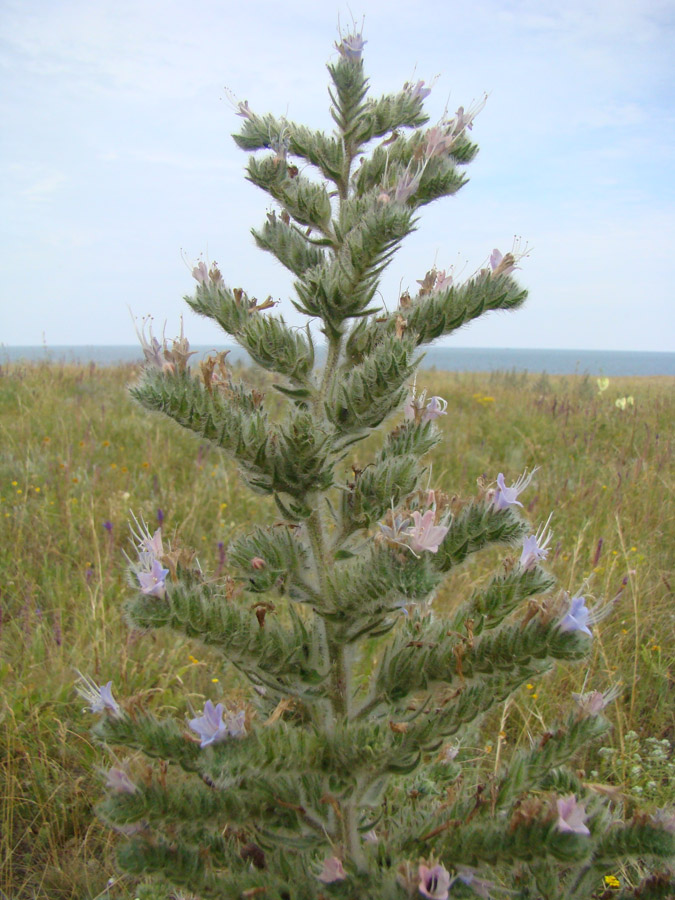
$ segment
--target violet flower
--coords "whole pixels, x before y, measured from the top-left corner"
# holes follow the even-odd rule
[[[567,613],[562,619],[559,624],[559,630],[563,632],[569,632],[580,631],[592,637],[592,633],[588,627],[590,612],[585,605],[585,598],[582,596],[578,596],[571,599],[570,603],[570,607]]]
[[[196,732],[201,738],[200,746],[203,748],[212,744],[220,742],[230,737],[239,738],[246,736],[245,721],[245,711],[241,710],[236,714],[228,714],[225,720],[223,716],[224,705],[220,702],[215,708],[211,700],[207,700],[204,707],[203,715],[190,720],[188,724],[190,729]]]
[[[145,553],[153,559],[160,560],[164,555],[164,551],[161,532],[161,526],[151,535],[149,529],[142,516],[137,517],[132,513],[134,525],[129,527],[141,560],[145,561]]]
[[[523,506],[517,498],[529,485],[538,468],[538,466],[528,474],[527,468],[514,484],[509,487],[505,485],[503,473],[499,473],[497,479],[497,488],[492,501],[495,509],[500,510],[505,509],[512,505]]]
[[[604,692],[594,691],[582,694],[578,693],[572,693],[572,697],[579,708],[580,715],[587,717],[594,716],[601,712],[607,705],[615,700],[622,692],[621,686],[617,684],[613,686]]]
[[[200,285],[206,286],[209,279],[208,269],[204,261],[200,261],[192,270],[192,276]]]
[[[424,155],[427,160],[444,155],[450,151],[456,140],[455,136],[438,126],[434,126],[427,132],[425,146]]]
[[[107,710],[116,715],[121,715],[121,708],[115,699],[112,694],[112,680],[105,685],[99,686],[89,677],[78,672],[81,684],[76,687],[77,693],[88,703],[83,711],[88,710],[93,713],[101,713]]]
[[[411,513],[415,524],[404,532],[409,540],[409,546],[415,554],[427,551],[437,554],[440,544],[448,532],[448,526],[435,525],[435,511],[431,509],[426,511],[423,516],[418,510]]]
[[[449,872],[442,865],[438,864],[429,869],[426,865],[420,865],[418,871],[420,881],[418,886],[419,892],[421,895],[432,900],[447,900],[451,883]]]
[[[405,533],[404,529],[408,526],[409,521],[409,517],[400,515],[394,515],[392,512],[391,517],[392,524],[391,526],[380,523],[379,526],[383,536],[388,540],[398,543],[402,543],[405,538]]]
[[[152,333],[151,317],[145,317],[142,321],[142,327],[140,332],[134,320],[134,326],[141,345],[145,361],[151,368],[158,369],[162,371],[172,371],[171,363],[164,357],[162,346],[159,341]],[[146,324],[148,328],[148,334],[146,337]]]
[[[425,80],[418,80],[416,84],[410,88],[410,92],[415,99],[422,101],[428,97],[431,93],[431,87],[425,87]]]
[[[446,275],[446,270],[442,270],[438,272],[435,284],[432,293],[436,294],[451,287],[453,282],[453,276],[451,272]]]
[[[446,415],[447,401],[439,396],[433,396],[430,399],[421,415],[421,424],[432,421],[443,415]]]
[[[547,522],[539,529],[535,535],[526,536],[523,540],[523,548],[519,562],[521,567],[526,571],[534,568],[542,559],[546,559],[549,551],[547,548],[552,536],[548,526],[552,517],[550,515]]]
[[[322,883],[328,884],[343,881],[347,878],[342,862],[338,857],[331,857],[324,860],[322,870],[317,877]]]
[[[590,835],[590,831],[584,823],[587,817],[584,805],[582,803],[578,803],[573,794],[568,797],[558,799],[557,803],[558,819],[555,825],[559,831],[565,833],[572,833],[586,836]]]
[[[336,44],[336,48],[342,57],[352,62],[360,62],[364,46],[368,42],[363,40],[361,31],[353,34],[350,34],[343,38],[340,44]]]
[[[108,772],[107,776],[106,787],[118,793],[127,793],[132,794],[137,790],[137,786],[132,782],[127,774],[121,769],[113,767]]]
[[[153,559],[150,571],[142,571],[136,573],[139,582],[141,593],[152,596],[163,598],[165,594],[165,581],[166,577],[169,573],[168,569],[163,568],[161,564],[157,559]]]

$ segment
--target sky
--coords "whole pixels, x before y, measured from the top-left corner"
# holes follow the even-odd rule
[[[470,182],[455,196],[424,207],[419,228],[394,259],[381,285],[381,301],[388,309],[432,267],[455,268],[456,281],[470,276],[496,247],[504,253],[518,234],[531,250],[516,276],[530,292],[526,307],[514,313],[491,313],[441,341],[446,346],[674,351],[673,252],[675,245],[675,0],[475,0],[470,4],[431,0],[351,0],[350,6],[305,0],[235,2],[220,0],[0,0],[0,182],[0,345],[132,345],[136,340],[132,318],[153,315],[157,330],[175,336],[183,313],[186,334],[194,345],[217,345],[229,342],[213,321],[195,316],[181,299],[195,288],[189,269],[201,257],[218,262],[226,282],[262,299],[272,294],[289,324],[304,321],[291,307],[292,277],[271,257],[256,248],[249,230],[262,224],[273,201],[243,178],[246,156],[229,137],[240,125],[227,90],[252,108],[331,132],[325,63],[335,58],[339,22],[344,33],[364,17],[364,62],[374,97],[400,89],[405,81],[437,78],[426,104],[431,124],[488,93],[488,101],[472,128],[481,152],[467,170]]]

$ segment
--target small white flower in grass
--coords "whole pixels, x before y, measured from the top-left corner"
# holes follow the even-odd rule
[[[418,889],[420,894],[430,900],[447,900],[451,883],[450,875],[443,865],[438,864],[430,868],[425,865],[420,865],[418,869],[419,881]]]
[[[136,792],[137,786],[132,782],[127,774],[122,769],[113,767],[108,771],[107,776],[106,787],[117,793],[127,793],[132,794]]]
[[[100,713],[108,711],[115,715],[121,715],[121,708],[115,699],[112,694],[112,680],[105,685],[99,686],[89,677],[78,672],[81,684],[75,686],[79,695],[87,702],[87,706],[82,711],[88,710],[93,713]]]
[[[542,560],[547,558],[549,550],[547,549],[551,539],[552,535],[548,527],[551,520],[552,514],[551,514],[545,524],[539,529],[535,535],[531,535],[523,539],[523,548],[519,562],[521,567],[526,571],[532,569]]]
[[[561,832],[566,833],[572,833],[586,836],[590,835],[590,831],[585,823],[587,816],[583,803],[578,803],[573,794],[567,797],[558,799],[557,804],[558,818],[556,824],[557,829]]]
[[[331,857],[324,860],[322,869],[319,875],[317,876],[320,881],[327,884],[343,881],[347,878],[342,862],[338,857]]]
[[[497,487],[492,502],[495,509],[500,510],[508,508],[509,506],[516,505],[522,507],[522,503],[516,498],[528,487],[534,475],[539,470],[536,466],[532,471],[528,473],[527,468],[514,484],[509,487],[506,486],[503,473],[499,473],[497,479]]]

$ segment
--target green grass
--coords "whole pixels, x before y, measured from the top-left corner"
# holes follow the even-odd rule
[[[242,689],[239,680],[212,654],[175,635],[130,632],[122,610],[129,593],[123,551],[128,548],[128,511],[143,514],[152,527],[163,512],[165,535],[197,548],[204,570],[219,570],[222,546],[238,531],[275,518],[273,504],[244,490],[233,467],[212,448],[160,418],[148,415],[128,399],[125,387],[136,377],[133,369],[20,364],[0,370],[0,889],[13,900],[135,897],[134,886],[122,878],[107,890],[108,878],[115,878],[113,835],[96,820],[92,809],[101,793],[101,770],[113,764],[112,753],[89,742],[90,717],[72,688],[78,668],[100,683],[113,680],[116,694],[182,717],[189,702],[199,709],[205,697]],[[448,414],[441,421],[446,440],[432,455],[431,485],[466,498],[474,493],[481,473],[492,480],[500,470],[512,481],[527,466],[542,466],[522,500],[535,527],[553,511],[554,538],[549,561],[563,588],[575,592],[588,580],[587,597],[615,600],[613,614],[598,625],[589,666],[562,668],[549,678],[526,688],[492,719],[477,754],[484,766],[554,721],[562,699],[582,686],[603,689],[620,680],[626,691],[609,712],[615,724],[610,753],[598,758],[597,748],[579,763],[622,785],[628,794],[635,785],[633,737],[625,744],[628,731],[673,743],[672,674],[675,614],[672,601],[673,535],[672,423],[675,419],[672,378],[613,379],[601,395],[594,380],[578,376],[547,378],[505,373],[491,375],[424,373],[418,386],[449,399]],[[452,576],[435,603],[446,608],[459,601],[501,561],[492,551],[472,561]],[[658,804],[672,794],[671,765],[659,758],[660,768],[645,797]],[[615,407],[615,398],[632,394],[635,406]],[[366,448],[354,453],[362,467],[368,460]]]

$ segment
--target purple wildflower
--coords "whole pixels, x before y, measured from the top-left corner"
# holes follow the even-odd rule
[[[452,286],[453,280],[452,271],[446,275],[446,270],[440,270],[437,275],[435,284],[432,293],[436,293],[448,289]]]
[[[411,513],[415,524],[405,531],[412,551],[416,554],[426,550],[433,553],[438,552],[440,543],[445,537],[448,531],[448,527],[443,525],[435,526],[435,511],[431,509],[426,511],[423,516],[418,510]]]
[[[192,276],[200,285],[206,286],[209,279],[208,267],[204,261],[200,261],[192,270]]]
[[[603,693],[598,691],[594,691],[581,694],[573,692],[572,697],[579,708],[580,714],[585,717],[594,716],[601,712],[605,707],[620,695],[622,689],[619,685],[615,685]]]
[[[106,520],[102,523],[104,528],[108,533],[112,533],[113,527],[112,521]]]
[[[345,59],[352,62],[360,62],[364,46],[368,42],[363,40],[361,32],[355,32],[354,34],[350,34],[343,38],[340,44],[336,44],[336,47],[341,56]]]
[[[580,631],[590,636],[593,636],[588,626],[590,613],[585,604],[585,598],[582,596],[578,596],[571,599],[570,603],[570,607],[567,613],[562,619],[559,624],[560,631],[565,632],[569,632]]]
[[[417,190],[420,184],[422,176],[422,170],[413,176],[407,169],[401,176],[395,186],[393,200],[404,205]]]
[[[433,396],[430,399],[421,415],[421,424],[432,421],[441,416],[446,415],[447,401],[439,396]]]
[[[158,507],[157,511],[156,516],[159,526],[161,527],[165,518],[165,516],[162,509]]]
[[[419,880],[418,890],[421,895],[432,900],[447,900],[451,883],[449,872],[442,865],[438,864],[429,869],[426,865],[420,865],[418,870]]]
[[[551,517],[550,515],[548,520],[539,530],[535,535],[526,536],[523,540],[523,548],[520,559],[520,566],[526,571],[535,567],[541,559],[546,559],[549,551],[547,548],[552,536],[548,527]]]
[[[572,833],[586,836],[590,835],[590,831],[584,823],[587,817],[584,805],[582,803],[578,803],[573,794],[568,797],[558,799],[557,803],[558,819],[555,825],[559,831],[565,833]]]
[[[410,88],[410,92],[415,99],[422,101],[428,97],[431,93],[431,87],[425,87],[425,80],[418,80],[416,84]]]
[[[134,326],[141,345],[145,361],[150,367],[164,371],[172,371],[172,365],[164,356],[161,343],[152,333],[151,317],[147,317],[142,319],[142,327],[140,332],[134,321]],[[146,324],[148,328],[148,334],[146,337]]]
[[[107,710],[118,716],[121,712],[120,706],[112,695],[112,680],[105,685],[99,686],[90,678],[78,672],[81,684],[76,687],[77,692],[88,703],[83,711],[88,710],[93,713],[101,713]]]
[[[150,571],[136,572],[142,594],[163,598],[165,594],[165,581],[166,577],[169,573],[168,569],[163,568],[161,564],[157,559],[153,559]]]
[[[236,714],[227,714],[226,719],[223,718],[223,704],[219,703],[215,708],[211,700],[207,700],[204,707],[203,715],[189,721],[188,726],[199,735],[201,739],[200,746],[203,748],[207,746],[224,740],[229,737],[240,738],[246,736],[245,721],[245,711],[241,710]]]
[[[324,860],[322,870],[317,877],[323,883],[328,884],[343,881],[347,878],[343,866],[342,861],[338,858],[334,856]]]
[[[136,785],[132,782],[127,774],[121,769],[113,767],[108,771],[106,785],[110,789],[118,793],[134,793],[137,789]]]
[[[453,118],[448,120],[446,124],[449,126],[449,130],[451,134],[458,136],[466,129],[471,130],[476,117],[482,110],[486,104],[487,100],[487,93],[479,100],[473,102],[467,110],[462,106],[458,108]]]
[[[428,160],[438,156],[442,156],[449,152],[457,138],[444,129],[438,126],[434,126],[427,132],[424,156]]]
[[[129,527],[137,549],[142,562],[146,559],[146,555],[153,559],[161,560],[164,555],[164,551],[160,526],[151,536],[149,529],[142,516],[139,518],[132,513],[134,525]]]
[[[498,510],[505,509],[512,505],[523,506],[517,499],[518,495],[524,491],[529,485],[538,468],[534,468],[528,475],[527,468],[514,484],[509,487],[505,485],[503,473],[499,473],[497,479],[497,489],[493,498],[493,506]]]
[[[409,517],[400,515],[394,515],[392,512],[390,521],[393,522],[391,526],[380,523],[379,528],[386,539],[397,543],[401,543],[405,537],[404,527],[405,529],[409,522]]]

